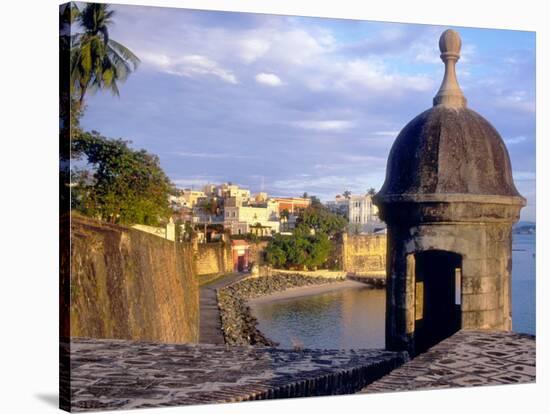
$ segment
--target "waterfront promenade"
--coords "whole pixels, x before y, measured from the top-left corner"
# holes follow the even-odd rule
[[[225,344],[222,330],[220,314],[218,306],[217,290],[245,278],[248,274],[232,273],[223,276],[208,284],[201,287],[199,292],[199,343]]]

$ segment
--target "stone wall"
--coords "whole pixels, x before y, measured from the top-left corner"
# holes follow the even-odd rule
[[[257,243],[250,242],[249,247],[249,262],[254,263],[260,266],[265,265],[265,250],[268,244],[268,241],[260,241]]]
[[[344,234],[337,250],[340,257],[341,269],[347,272],[361,274],[376,274],[381,277],[385,277],[386,263],[386,235],[374,235],[370,234],[362,235],[350,235]]]
[[[229,243],[221,242],[216,242],[212,243],[203,243],[196,246],[195,258],[197,275],[200,276],[216,274],[228,273],[233,271],[233,265],[231,251],[231,247]]]
[[[423,299],[417,301],[416,286],[416,269],[415,262],[418,254],[435,250],[454,253],[461,256],[460,313],[460,325],[462,329],[510,330],[512,326],[510,289],[512,257],[511,234],[512,226],[510,222],[496,222],[494,223],[462,223],[436,224],[426,223],[408,227],[404,225],[388,227],[390,244],[390,250],[393,266],[389,271],[387,295],[386,324],[386,347],[393,350],[406,350],[415,355],[420,337],[416,331],[417,321],[417,302],[423,303]]]
[[[194,342],[198,341],[199,313],[198,285],[194,271],[192,247],[188,245],[177,244],[137,230],[98,222],[94,220],[72,216],[71,225],[71,263],[70,284],[63,280],[63,285],[70,290],[70,304],[61,302],[62,312],[70,312],[70,319],[66,319],[61,328],[61,336],[123,339],[178,343]]]

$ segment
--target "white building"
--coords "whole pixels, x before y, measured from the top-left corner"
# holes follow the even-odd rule
[[[378,216],[378,209],[372,200],[372,195],[366,194],[364,195],[353,195],[345,196],[337,195],[334,201],[330,201],[326,203],[327,208],[335,213],[345,216],[350,224],[349,230],[355,232],[370,233],[383,226]]]
[[[226,204],[224,208],[224,227],[230,230],[231,234],[240,234],[255,233],[260,236],[268,236],[280,232],[280,224],[277,212],[277,203],[269,200],[262,206],[254,205],[256,206],[243,205],[236,196],[226,200]]]
[[[217,190],[218,196],[225,199],[233,197],[240,198],[243,202],[247,202],[250,198],[250,190],[242,188],[237,185],[232,184],[228,183],[225,183],[217,186]]]

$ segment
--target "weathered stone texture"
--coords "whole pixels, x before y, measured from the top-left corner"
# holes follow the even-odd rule
[[[409,227],[401,226],[389,226],[388,232],[389,242],[388,253],[392,259],[390,263],[390,277],[388,281],[387,324],[388,346],[393,347],[410,341],[410,334],[405,329],[405,320],[414,318],[414,283],[406,278],[407,268],[406,263],[407,257],[416,253],[435,249],[458,253],[462,258],[462,329],[511,329],[511,299],[508,288],[510,275],[509,263],[511,256],[511,243],[502,234],[511,234],[511,223],[462,223],[458,225],[451,223],[425,223]]]
[[[111,338],[181,343],[198,341],[199,307],[198,287],[193,265],[193,253],[190,246],[174,243],[137,230],[102,223],[74,216],[71,223],[71,251],[70,304],[61,304],[66,307],[70,306],[70,326],[66,322],[62,327],[62,337],[80,337]]]
[[[344,234],[341,239],[335,242],[334,256],[331,261],[337,263],[339,268],[343,271],[360,275],[368,275],[382,279],[385,279],[386,253],[386,235],[378,235],[366,234],[352,235]]]
[[[420,355],[393,371],[388,375],[366,387],[361,393],[389,392],[426,389],[489,385],[496,385],[520,383],[534,383],[536,376],[536,345],[534,336],[508,332],[486,331],[461,331],[435,346],[425,353]]]
[[[214,243],[198,244],[195,254],[196,271],[198,276],[217,274],[228,273],[233,271],[233,266],[230,243],[216,242]]]
[[[256,243],[252,242],[249,245],[249,263],[254,263],[261,266],[265,264],[265,250],[268,244],[269,243],[263,240]]]
[[[73,339],[70,345],[66,344],[62,347],[62,353],[67,353],[71,366],[70,393],[61,402],[63,407],[72,411],[104,410],[204,404],[280,398],[288,398],[355,393],[406,361],[406,354],[377,350],[312,350],[294,351],[260,347],[228,347],[221,345],[175,345],[144,342],[86,339]]]
[[[389,156],[386,181],[381,191],[385,194],[469,194],[519,196],[512,179],[510,159],[502,139],[493,126],[477,113],[467,108],[456,109],[440,105],[429,109],[416,117],[405,126],[398,136]]]
[[[380,272],[385,272],[386,248],[386,235],[358,235],[350,236],[344,235],[343,246],[343,266],[346,271],[359,273]]]

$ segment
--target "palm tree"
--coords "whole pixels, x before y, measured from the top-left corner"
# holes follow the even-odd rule
[[[71,51],[71,85],[78,98],[80,107],[82,107],[85,95],[88,90],[103,89],[108,89],[118,96],[119,92],[117,82],[123,82],[131,72],[136,69],[140,61],[138,57],[126,47],[110,38],[108,28],[113,22],[112,18],[114,14],[109,5],[92,3],[86,5],[76,19],[85,32],[74,36]]]

